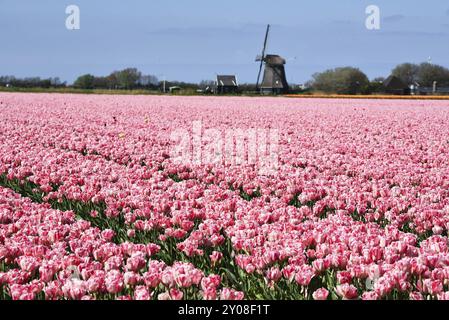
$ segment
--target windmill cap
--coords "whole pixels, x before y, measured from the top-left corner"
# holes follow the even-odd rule
[[[278,55],[268,54],[270,55],[266,55],[264,61],[269,64],[274,65],[284,65],[286,64],[286,60],[285,59]]]

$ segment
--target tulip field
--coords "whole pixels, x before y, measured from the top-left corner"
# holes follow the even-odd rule
[[[255,300],[426,299],[449,300],[449,101],[405,100],[376,100],[225,97],[137,96],[0,93],[0,300],[242,300]],[[198,161],[175,161],[173,151],[180,146],[173,138],[173,132],[184,132],[188,139],[185,147],[190,155],[205,148],[195,146],[193,132],[199,120],[202,125],[200,132],[211,129],[220,134],[233,129],[242,132],[276,132],[275,165],[268,174],[261,174],[256,162]]]

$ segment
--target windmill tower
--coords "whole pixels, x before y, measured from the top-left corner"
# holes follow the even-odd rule
[[[270,24],[267,27],[263,49],[261,55],[256,57],[256,61],[260,62],[259,72],[257,77],[256,90],[262,94],[283,94],[288,92],[289,88],[286,77],[285,68],[286,60],[278,55],[270,54],[266,54],[266,50],[267,46],[270,28]],[[265,66],[264,71],[262,82],[260,84],[260,77],[264,66]]]

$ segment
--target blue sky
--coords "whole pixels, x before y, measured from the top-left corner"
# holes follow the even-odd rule
[[[241,82],[255,82],[258,66],[253,60],[261,50],[266,24],[273,24],[267,52],[280,54],[287,59],[287,77],[290,82],[301,83],[307,81],[314,72],[333,67],[350,65],[361,68],[369,77],[386,76],[397,63],[427,61],[430,56],[433,62],[449,67],[449,4],[447,0],[412,1],[400,0],[313,0],[239,0],[216,1],[196,0],[172,0],[168,1],[142,0],[38,0],[0,0],[0,75],[58,77],[71,83],[79,74],[90,73],[107,76],[111,71],[127,67],[136,67],[145,73],[186,81],[197,81],[214,78],[215,74],[236,74]],[[81,13],[81,30],[70,31],[65,28],[65,7],[71,4],[79,5]],[[381,8],[381,30],[371,31],[365,28],[365,8],[372,3]]]

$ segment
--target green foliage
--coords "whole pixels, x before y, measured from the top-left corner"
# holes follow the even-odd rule
[[[383,85],[383,81],[386,80],[382,78],[381,80],[380,78],[374,80],[369,83],[368,90],[369,93],[382,93],[386,90],[385,89]]]
[[[115,78],[117,83],[118,88],[125,89],[132,89],[137,87],[139,79],[140,79],[142,75],[140,71],[139,71],[135,68],[128,68],[120,71],[116,71],[111,74],[111,78]]]
[[[314,90],[328,93],[347,94],[359,94],[366,93],[369,87],[369,81],[367,77],[363,72],[356,68],[348,67],[341,67],[343,68],[330,69],[321,73],[317,73],[313,75],[312,87]]]
[[[409,63],[403,63],[395,67],[392,71],[392,75],[397,77],[401,79],[405,84],[411,84],[419,80],[418,79],[419,66],[415,64]]]
[[[449,69],[445,68],[445,67],[428,63],[423,63],[419,66],[418,77],[418,82],[421,86],[432,87],[435,80],[438,86],[449,86]]]
[[[422,87],[432,87],[435,80],[438,86],[449,86],[449,69],[439,65],[428,63],[415,64],[409,63],[405,63],[397,66],[392,70],[392,74],[398,77],[402,80],[407,84],[411,84],[415,82],[419,83]]]
[[[95,78],[93,75],[89,74],[85,74],[77,78],[75,82],[74,81],[74,86],[75,88],[86,89],[93,89],[94,87]]]
[[[61,82],[59,78],[54,78],[42,79],[39,77],[33,77],[17,78],[13,76],[0,76],[0,87],[4,87],[8,86],[11,88],[52,88],[50,87],[56,88],[65,87],[66,83]]]

